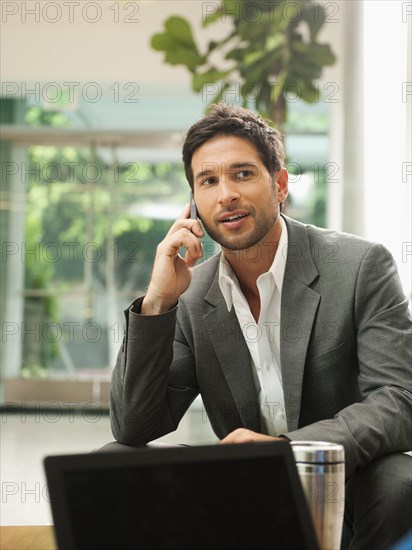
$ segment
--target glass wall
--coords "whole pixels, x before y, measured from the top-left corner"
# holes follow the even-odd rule
[[[10,101],[3,103],[2,180],[1,222],[2,227],[2,355],[4,390],[3,399],[9,402],[53,399],[69,400],[82,394],[77,386],[72,393],[56,393],[51,381],[65,382],[67,389],[75,382],[89,384],[85,401],[92,399],[107,405],[109,379],[123,335],[124,324],[123,309],[138,295],[144,293],[149,280],[156,247],[188,199],[188,188],[180,158],[183,128],[159,128],[156,140],[147,128],[117,130],[116,139],[109,139],[107,132],[92,132],[79,124],[84,115],[28,102],[14,104]],[[311,106],[301,103],[291,106],[286,142],[288,168],[291,174],[290,191],[286,213],[298,219],[324,226],[327,184],[336,174],[336,168],[328,157],[328,104],[321,102]],[[204,246],[207,258],[218,248],[207,237]],[[190,114],[191,122],[201,117],[204,105],[198,105]],[[48,381],[50,386],[39,386],[40,381]],[[106,104],[107,117],[113,116]],[[165,99],[158,105],[165,110]]]
[[[110,373],[123,332],[122,310],[136,294],[143,293],[148,281],[153,257],[153,246],[167,231],[187,192],[181,168],[178,164],[167,162],[152,163],[139,161],[139,152],[135,150],[118,151],[102,148],[92,150],[63,147],[32,146],[27,151],[30,170],[26,199],[25,238],[20,253],[24,268],[24,314],[26,334],[23,338],[22,375],[53,376],[71,375],[83,376]]]

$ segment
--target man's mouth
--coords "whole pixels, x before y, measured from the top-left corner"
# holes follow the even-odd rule
[[[249,214],[239,214],[235,215],[229,216],[221,220],[221,222],[226,222],[224,223],[237,221],[247,216]]]
[[[250,212],[243,210],[238,209],[232,212],[226,212],[221,215],[219,219],[221,226],[228,230],[236,230],[242,228],[247,222],[247,218],[250,217]]]
[[[238,209],[234,210],[225,212],[219,216],[219,220],[218,218],[219,223],[225,223],[225,224],[238,222],[244,218],[250,215],[250,213],[246,210],[241,209]]]

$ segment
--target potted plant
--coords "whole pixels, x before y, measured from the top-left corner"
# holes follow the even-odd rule
[[[312,0],[299,0],[292,2],[269,0],[223,0],[219,2],[204,3],[203,28],[220,21],[229,22],[227,35],[220,39],[210,41],[203,53],[197,44],[190,23],[182,16],[171,16],[165,22],[163,31],[154,35],[150,42],[155,50],[164,52],[166,64],[186,66],[192,77],[192,87],[195,92],[215,91],[209,102],[214,103],[224,100],[227,91],[238,93],[241,104],[253,108],[263,116],[269,118],[278,129],[282,130],[287,118],[287,99],[292,95],[310,103],[319,101],[320,94],[317,84],[324,66],[335,64],[335,57],[329,45],[318,42],[318,33],[330,15],[322,5]]]

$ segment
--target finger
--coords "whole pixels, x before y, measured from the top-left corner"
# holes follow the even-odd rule
[[[228,436],[219,442],[221,443],[219,444],[236,444],[245,443],[251,441],[251,440],[235,437]]]
[[[194,266],[199,258],[201,257],[202,253],[201,251],[200,255],[201,253],[200,257],[199,255],[194,256],[190,251],[191,250],[187,249],[184,258],[184,262],[186,263],[187,267],[194,267]]]
[[[229,433],[223,440],[222,438],[221,443],[225,444],[228,443],[241,443],[246,442],[253,441],[253,438],[251,436],[254,434],[251,431],[243,428],[239,428]]]
[[[172,234],[176,232],[180,229],[184,228],[190,231],[195,235],[200,238],[204,236],[204,232],[202,227],[199,221],[187,218],[178,218],[173,224],[169,230],[167,236]]]
[[[179,217],[179,218],[184,219],[189,218],[190,214],[190,204],[188,203],[186,203]]]
[[[231,432],[224,438],[220,441],[220,444],[231,444],[236,442],[236,434],[233,432]]]
[[[187,229],[200,238],[204,236],[204,232],[202,227],[199,221],[198,220],[188,219],[182,220],[180,219],[176,221],[174,225],[176,230],[183,228]]]
[[[200,241],[193,233],[188,230],[183,228],[176,232],[166,237],[166,238],[159,246],[160,250],[167,255],[172,256],[176,255],[181,247],[185,247],[193,258],[197,259],[202,256],[202,249]]]
[[[200,222],[196,217],[196,219],[190,218],[190,204],[185,204],[185,205],[179,216],[173,224],[169,230],[168,234],[173,232],[177,230],[178,228],[182,227],[186,227],[193,231],[193,232],[199,236],[204,236],[204,232]]]
[[[181,246],[187,248],[186,252],[185,257],[188,255],[192,257],[195,261],[199,259],[203,254],[203,250],[202,245],[199,239],[191,232],[185,229],[183,229],[178,233],[182,235],[181,243],[182,242]]]
[[[201,224],[198,220],[188,219],[190,220],[184,220],[182,223],[182,227],[188,228],[193,233],[198,237],[201,238],[205,235],[204,231]]]
[[[197,243],[196,244],[195,248],[191,247],[186,247],[186,251],[184,256],[184,260],[186,264],[190,267],[193,267],[197,261],[202,255],[202,251],[201,242],[200,244],[200,248]]]

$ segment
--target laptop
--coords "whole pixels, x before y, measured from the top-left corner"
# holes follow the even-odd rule
[[[267,443],[164,448],[142,447],[127,453],[102,453],[46,457],[44,461],[58,550],[269,550],[319,550],[311,518],[299,479],[292,450],[288,442],[276,441]]]

